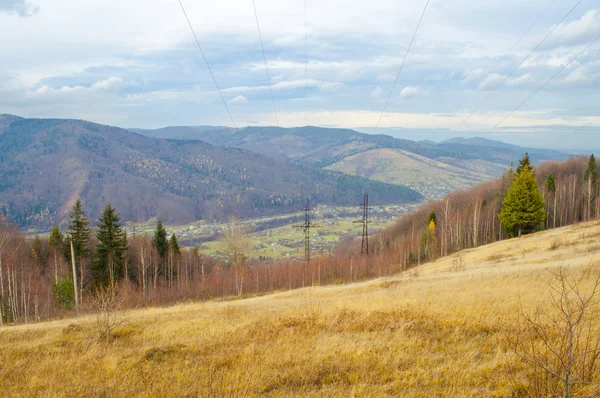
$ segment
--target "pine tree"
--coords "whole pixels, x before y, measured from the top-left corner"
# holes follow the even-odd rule
[[[67,229],[67,233],[70,239],[69,244],[72,240],[76,262],[80,264],[83,257],[87,254],[89,250],[88,246],[89,242],[89,222],[86,218],[86,214],[83,210],[81,201],[79,198],[75,204],[70,214],[69,212],[70,223]],[[70,249],[65,251],[68,255],[67,259],[70,260]]]
[[[522,159],[519,161],[519,165],[516,170],[517,175],[521,173],[525,167],[526,166],[528,166],[531,172],[535,175],[535,173],[533,169],[533,166],[531,165],[528,153],[526,152]]]
[[[594,206],[596,200],[597,188],[597,181],[598,173],[596,163],[593,153],[589,158],[588,162],[588,166],[584,174],[584,188],[586,199],[586,218],[587,220],[591,219],[592,215],[592,209]]]
[[[428,226],[433,220],[434,226],[438,224],[437,223],[436,215],[435,211],[431,211],[430,215],[429,213]]]
[[[159,219],[157,224],[152,241],[153,246],[157,251],[160,257],[164,259],[167,255],[169,250],[169,241],[167,237],[167,232],[163,225],[162,221]]]
[[[170,248],[173,255],[179,255],[180,253],[180,247],[178,241],[178,240],[175,234],[173,234],[170,240],[169,245]]]
[[[51,231],[49,242],[49,246],[52,251],[54,258],[54,265],[55,281],[59,280],[58,279],[58,254],[63,248],[64,243],[64,239],[62,234],[58,226],[54,225]]]
[[[96,286],[112,286],[121,279],[123,278],[123,261],[124,255],[127,249],[127,238],[122,228],[119,223],[120,217],[109,203],[106,207],[99,221],[96,235],[98,240],[92,268],[93,279]]]
[[[504,226],[510,231],[518,231],[518,237],[523,233],[529,233],[545,221],[546,217],[545,204],[534,175],[530,168],[525,164],[522,171],[517,175],[506,196],[499,217]]]
[[[549,174],[546,180],[546,188],[550,193],[554,194],[556,190],[555,181],[555,179],[552,173],[549,173]]]

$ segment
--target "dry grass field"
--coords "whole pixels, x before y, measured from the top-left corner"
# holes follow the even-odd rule
[[[558,229],[465,251],[396,276],[343,286],[310,288],[236,301],[181,304],[177,306],[130,311],[120,314],[128,320],[115,331],[115,340],[109,344],[100,342],[95,334],[94,316],[0,329],[0,383],[2,396],[205,396],[209,397],[278,396],[318,396],[489,397],[531,396],[532,386],[543,375],[513,352],[512,345],[522,329],[522,314],[535,310],[552,311],[548,285],[553,279],[551,271],[563,265],[571,275],[577,275],[584,266],[592,266],[582,285],[584,290],[590,287],[600,265],[600,222]],[[592,385],[578,386],[577,396],[596,396]]]

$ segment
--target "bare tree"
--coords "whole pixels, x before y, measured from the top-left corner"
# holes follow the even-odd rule
[[[533,367],[533,379],[527,396],[555,396],[559,394],[566,398],[570,398],[576,393],[590,392],[591,388],[597,395],[600,384],[600,331],[598,327],[598,298],[600,291],[600,274],[592,275],[592,269],[589,265],[578,275],[570,275],[564,267],[560,267],[556,272],[552,273],[553,279],[549,286],[551,311],[543,311],[538,308],[532,315],[521,311],[524,326],[511,344],[516,355]]]
[[[245,271],[248,264],[247,252],[248,252],[250,243],[248,239],[248,232],[246,228],[240,224],[238,220],[232,218],[229,223],[222,228],[222,236],[221,243],[228,259],[235,272],[235,281],[236,291],[239,297],[243,294],[244,278]]]
[[[129,320],[120,311],[121,303],[115,286],[111,286],[106,288],[97,289],[91,300],[90,305],[95,313],[95,330],[100,340],[108,344],[113,340],[115,330]]]

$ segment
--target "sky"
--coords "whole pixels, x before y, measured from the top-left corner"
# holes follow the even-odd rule
[[[182,1],[227,106],[223,102],[177,0],[0,0],[0,112],[27,117],[77,118],[122,127],[157,128],[172,125],[277,125],[287,127],[308,125],[351,128],[414,140],[441,140],[457,136],[479,136],[528,146],[587,151],[600,147],[600,39],[600,3],[596,0],[430,0],[403,67],[398,73],[427,0],[255,0],[268,70],[267,76],[252,0]]]

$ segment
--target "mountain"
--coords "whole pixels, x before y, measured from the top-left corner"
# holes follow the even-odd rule
[[[268,156],[307,165],[378,180],[387,183],[407,185],[417,190],[429,198],[439,198],[450,192],[468,187],[501,175],[508,167],[511,161],[516,163],[527,151],[534,164],[549,160],[565,160],[569,155],[556,151],[521,147],[483,138],[455,138],[439,143],[427,140],[417,141],[396,138],[382,134],[376,135],[362,133],[349,129],[324,128],[311,126],[295,128],[263,127],[247,127],[237,131],[233,128],[200,126],[196,127],[168,127],[156,130],[133,130],[145,135],[155,137],[191,138],[204,140],[215,145],[242,148]]]
[[[0,209],[21,226],[32,225],[47,227],[53,222],[64,222],[67,214],[76,199],[80,197],[91,219],[97,218],[109,200],[125,220],[145,220],[157,216],[170,223],[181,223],[201,219],[222,219],[232,216],[249,217],[296,211],[308,196],[316,203],[334,205],[357,205],[365,191],[371,192],[374,203],[404,203],[421,200],[420,194],[404,186],[391,185],[276,159],[237,148],[219,147],[202,141],[149,138],[124,129],[77,120],[45,119],[24,119],[3,115],[0,121]]]

